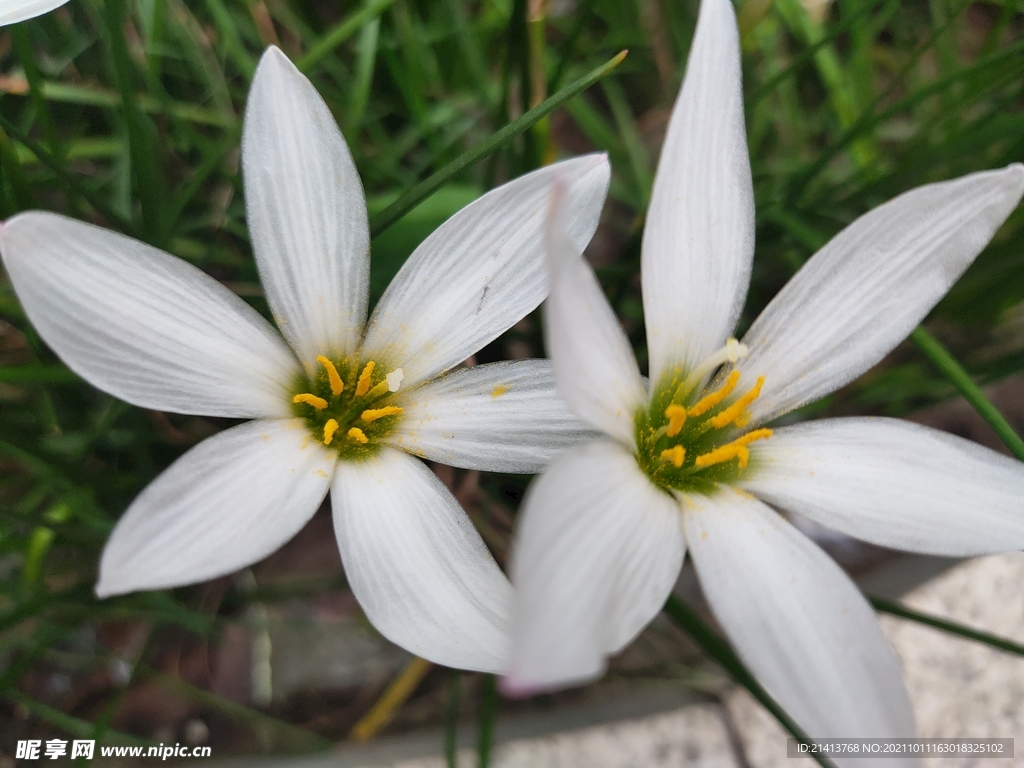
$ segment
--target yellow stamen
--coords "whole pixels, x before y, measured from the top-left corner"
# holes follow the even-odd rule
[[[741,415],[747,406],[754,402],[759,396],[764,380],[764,376],[759,376],[757,382],[754,387],[735,402],[710,420],[713,427],[720,428],[725,426],[737,420]]]
[[[688,415],[696,417],[703,414],[723,401],[734,389],[740,377],[740,372],[735,370],[730,373],[725,382],[719,389],[705,396],[690,408],[688,410]]]
[[[729,443],[697,457],[695,461],[695,466],[702,468],[716,464],[730,461],[735,458],[739,458],[739,465],[741,469],[747,466],[749,459],[749,451],[746,446],[753,442],[771,437],[773,429],[761,428],[750,432]]]
[[[667,407],[664,413],[669,421],[665,434],[672,438],[680,432],[687,416],[687,411],[685,407],[673,404]]]
[[[367,394],[370,388],[371,378],[375,365],[374,361],[368,361],[359,377],[356,387],[355,393],[357,397],[361,397]]]
[[[361,444],[367,444],[368,439],[361,429],[354,427],[348,430],[347,435],[350,438]]]
[[[303,393],[294,396],[293,403],[305,403],[319,410],[325,409],[328,405],[327,401],[315,395],[308,393]]]
[[[685,458],[685,450],[681,445],[677,445],[669,449],[663,450],[660,455],[661,459],[670,463],[677,468],[681,467]]]
[[[747,433],[733,441],[732,444],[747,445],[755,441],[770,438],[773,433],[773,429],[761,428]]]
[[[317,360],[325,369],[327,373],[331,389],[333,395],[338,396],[343,392],[344,384],[333,362],[324,356],[318,356]]]
[[[735,458],[739,457],[739,468],[746,468],[749,458],[749,450],[744,446],[734,442],[724,445],[709,452],[698,456],[695,461],[695,467],[702,468],[730,461]]]
[[[370,409],[362,411],[361,418],[363,421],[368,423],[384,417],[401,414],[404,410],[400,407],[394,406],[387,406],[377,409]]]
[[[330,445],[336,432],[339,428],[338,422],[334,419],[330,419],[325,424],[323,433],[324,437],[323,441],[325,445]]]

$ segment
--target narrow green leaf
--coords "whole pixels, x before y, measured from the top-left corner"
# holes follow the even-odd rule
[[[97,195],[82,185],[66,168],[63,164],[13,123],[0,112],[0,126],[8,134],[29,149],[39,160],[56,174],[77,194],[85,200],[111,224],[127,234],[137,236],[137,231],[134,223],[119,214]]]
[[[445,720],[445,742],[444,746],[447,768],[457,768],[457,733],[459,717],[461,681],[461,673],[457,670],[451,670],[449,674],[448,688],[449,687],[447,708]]]
[[[68,369],[60,366],[33,364],[18,366],[0,366],[0,382],[8,384],[65,383],[72,383],[82,381],[77,375]]]
[[[670,595],[663,609],[666,614],[692,638],[733,677],[736,682],[750,692],[776,719],[790,734],[803,744],[812,744],[807,736],[792,719],[772,698],[745,667],[726,642],[719,637],[684,603],[674,595]],[[834,764],[827,758],[822,755],[815,753],[810,756],[824,768],[834,768]]]
[[[1017,458],[1024,461],[1024,442],[1002,415],[974,382],[968,373],[934,336],[922,327],[917,327],[909,337],[992,428],[1000,439]]]
[[[489,768],[493,743],[494,725],[497,706],[497,696],[495,676],[491,674],[485,674],[482,679],[480,688],[478,746],[478,768]]]
[[[951,634],[969,639],[1015,654],[1024,656],[1024,645],[1012,641],[986,632],[975,630],[961,624],[910,609],[899,603],[881,598],[868,596],[868,600],[877,610],[886,613],[939,629]]]
[[[15,689],[9,689],[1,693],[10,700],[24,707],[27,711],[72,736],[80,738],[92,738],[95,730],[93,724],[63,712],[38,701]],[[117,731],[108,728],[102,739],[102,743],[132,746],[147,746],[156,743]]]
[[[374,237],[389,227],[417,204],[454,176],[492,153],[528,129],[563,103],[577,95],[615,69],[628,53],[623,51],[607,62],[576,82],[566,87],[497,132],[488,139],[457,158],[423,181],[417,184],[372,220],[371,231]]]
[[[395,2],[395,0],[369,0],[363,7],[338,24],[324,35],[321,39],[311,46],[305,55],[296,62],[296,66],[300,71],[307,72],[318,62],[335,48],[349,38],[365,24],[377,18]]]

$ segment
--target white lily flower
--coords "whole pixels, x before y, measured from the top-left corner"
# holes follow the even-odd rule
[[[545,306],[547,340],[559,391],[579,416],[606,436],[569,449],[530,487],[513,549],[511,572],[516,592],[511,660],[503,686],[513,694],[583,683],[602,675],[608,655],[620,651],[656,616],[676,581],[688,548],[710,607],[744,662],[811,738],[912,736],[913,718],[896,657],[884,639],[870,605],[833,560],[767,505],[779,506],[875,544],[955,557],[1024,549],[1024,465],[975,444],[902,421],[877,418],[832,419],[772,430],[761,424],[845,385],[877,362],[919,323],[985,246],[1024,193],[1024,165],[916,188],[860,217],[823,247],[766,308],[740,343],[730,337],[744,301],[752,261],[754,230],[752,183],[744,130],[739,41],[730,1],[703,0],[683,87],[673,112],[653,191],[642,247],[642,283],[651,371],[648,392],[629,344],[591,271],[568,235],[564,194],[556,185],[549,236],[551,292]]]
[[[69,0],[0,0],[0,27],[24,21],[49,12],[65,4]]]
[[[235,571],[267,556],[305,526],[330,489],[337,537],[349,583],[371,622],[390,640],[431,661],[472,670],[499,670],[505,658],[511,587],[452,494],[415,455],[463,467],[506,472],[535,472],[587,430],[556,395],[550,364],[539,360],[482,365],[445,374],[540,304],[547,290],[542,231],[552,177],[566,173],[572,179],[572,240],[582,248],[596,228],[610,176],[603,154],[570,160],[533,172],[491,191],[452,217],[417,248],[385,292],[368,323],[369,233],[363,189],[344,138],[319,94],[278,49],[270,47],[260,62],[250,92],[243,139],[243,164],[249,229],[264,289],[281,334],[227,288],[188,263],[135,240],[54,214],[28,211],[5,223],[0,249],[12,283],[34,327],[68,366],[97,387],[138,406],[180,413],[255,419],[218,434],[191,449],[146,488],[119,521],[103,552],[97,594],[102,596],[199,582]]]

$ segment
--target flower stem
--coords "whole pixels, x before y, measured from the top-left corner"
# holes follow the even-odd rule
[[[1002,415],[974,382],[968,373],[934,336],[922,327],[918,327],[911,333],[910,338],[992,428],[1014,456],[1024,462],[1024,442]]]
[[[495,676],[490,673],[483,677],[480,694],[480,704],[478,743],[478,768],[489,768],[497,704]]]
[[[746,689],[767,709],[786,730],[802,744],[812,744],[807,736],[792,719],[755,679],[724,640],[719,637],[684,603],[674,595],[670,595],[663,609],[665,613],[716,661],[727,671],[734,681]],[[816,753],[810,753],[811,757],[824,768],[833,768],[833,764],[828,758]]]
[[[445,752],[447,768],[457,768],[457,735],[460,705],[461,675],[458,670],[451,670],[449,677],[449,696],[445,726]]]
[[[371,232],[374,237],[384,231],[437,189],[454,176],[492,153],[527,130],[562,104],[582,92],[616,68],[626,56],[627,51],[623,50],[610,60],[579,80],[564,88],[495,133],[490,138],[464,153],[423,181],[413,187],[373,218],[371,222]]]

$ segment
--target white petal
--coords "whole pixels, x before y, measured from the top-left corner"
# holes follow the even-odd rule
[[[278,48],[271,46],[263,55],[252,82],[245,115],[242,150],[248,228],[269,305],[282,331],[309,371],[315,369],[317,354],[338,358],[356,352],[366,317],[369,273],[369,233],[363,189],[349,149],[328,107],[309,81]]]
[[[739,40],[735,16],[729,0],[703,0],[681,92],[673,109],[652,192],[642,243],[642,286],[652,381],[659,382],[661,375],[678,365],[691,372],[704,358],[721,347],[734,328],[743,305],[749,280],[754,246],[754,209],[752,181],[744,122]]]
[[[601,440],[574,447],[553,463],[528,491],[512,552],[511,573],[516,590],[511,661],[502,688],[511,693],[524,693],[585,683],[604,672],[606,656],[622,649],[658,614],[679,575],[684,553],[679,507],[673,498],[655,487],[640,471],[633,456],[616,443]]]
[[[30,211],[12,218],[0,230],[0,250],[8,273],[28,317],[45,341],[71,369],[99,388],[135,405],[172,412],[229,417],[290,417],[288,392],[299,369],[293,355],[271,326],[234,293],[192,265],[137,240],[54,214]]]
[[[575,416],[557,394],[550,362],[546,360],[525,360],[490,364],[454,370],[394,399],[404,410],[399,426],[386,440],[393,446],[431,460],[454,466],[497,472],[538,473],[559,452],[584,438],[595,436]]]
[[[748,410],[754,422],[766,421],[838,389],[875,364],[911,332],[979,254],[1024,194],[1024,165],[1015,164],[1001,170],[976,173],[955,180],[923,186],[903,194],[857,219],[825,245],[776,296],[743,338],[751,354],[737,366],[751,383],[762,374],[766,379],[762,395]]]
[[[452,494],[423,463],[401,452],[385,447],[376,458],[360,462],[338,462],[331,493],[336,533],[346,574],[352,589],[371,623],[387,638],[415,654],[433,662],[457,668],[494,672],[503,668],[506,656],[508,616],[512,597],[511,586],[498,567],[475,528]]]
[[[0,26],[12,24],[26,20],[46,13],[65,4],[68,0],[1,0],[0,5]]]
[[[964,439],[906,421],[878,418],[848,418],[824,420],[777,429],[771,438],[751,446],[753,463],[741,486],[774,505],[793,511],[847,534],[885,547],[939,555],[965,557],[1024,549],[1024,464]]]
[[[608,302],[590,266],[581,256],[581,251],[568,235],[567,219],[569,212],[561,183],[554,186],[546,236],[552,290],[544,306],[544,322],[547,351],[551,358],[559,393],[582,420],[629,446],[634,446],[634,413],[646,402],[646,392],[631,345]]]
[[[487,344],[539,305],[548,291],[543,255],[542,232],[552,179],[562,177],[569,181],[570,232],[573,241],[581,251],[594,235],[608,186],[610,169],[605,155],[589,155],[544,167],[496,188],[455,214],[425,240],[407,260],[375,308],[366,335],[363,357],[387,360],[388,367],[402,366],[406,376],[406,387],[450,369]]]
[[[843,571],[821,550],[770,509],[748,495],[724,487],[711,497],[689,496],[683,502],[686,539],[703,590],[716,617],[745,664],[789,715],[812,738],[868,738],[913,737],[913,717],[896,656],[883,636],[873,610]]]
[[[141,492],[118,523],[104,549],[96,592],[100,597],[140,590],[172,587],[204,581],[230,573],[265,558],[290,539],[311,519],[328,491],[336,455],[313,440],[300,419],[252,421],[224,431],[193,447]]]

